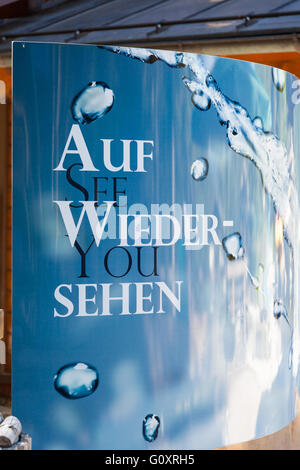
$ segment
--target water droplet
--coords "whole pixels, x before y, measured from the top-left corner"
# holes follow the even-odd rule
[[[160,420],[158,416],[151,414],[149,414],[144,418],[143,423],[143,435],[145,439],[149,442],[153,441],[157,438],[160,425]]]
[[[256,289],[261,291],[262,292],[263,292],[264,274],[264,268],[263,264],[259,263],[258,268],[258,272],[257,277],[253,277],[253,279],[252,283]]]
[[[258,116],[254,118],[252,122],[253,122],[254,126],[256,126],[258,128],[263,129],[263,123],[262,119]]]
[[[193,93],[192,98],[191,97],[192,102],[196,108],[202,111],[206,111],[210,108],[211,104],[211,100],[210,99],[206,94],[202,92],[197,92],[199,93]]]
[[[261,263],[259,263],[258,268],[258,275],[259,277],[263,277],[264,275],[264,265]]]
[[[217,86],[216,80],[214,78],[211,74],[208,74],[205,81],[207,86],[207,87],[211,87],[211,86],[216,88]]]
[[[206,158],[200,158],[199,160],[195,160],[191,166],[190,172],[193,179],[197,181],[201,181],[205,179],[207,176],[209,168],[209,166],[208,162]]]
[[[164,50],[155,50],[139,48],[134,48],[114,46],[108,46],[104,45],[102,46],[97,46],[101,49],[109,50],[115,53],[120,54],[137,59],[145,63],[149,63],[151,64],[158,60],[162,61],[171,67],[185,67],[184,58],[184,53],[180,52]],[[162,25],[158,23],[159,29],[161,29]]]
[[[211,100],[205,92],[200,88],[198,83],[197,82],[186,77],[183,77],[183,81],[185,85],[192,94],[191,100],[195,107],[200,110],[202,111],[206,111],[210,108],[211,104]]]
[[[272,76],[273,82],[278,91],[283,92],[285,88],[286,82],[286,71],[279,69],[275,67],[272,67]]]
[[[277,319],[278,319],[282,316],[284,316],[284,318],[287,318],[287,312],[285,307],[280,299],[278,301],[278,299],[274,301],[273,312],[274,317]]]
[[[222,243],[223,247],[229,260],[234,260],[241,259],[244,255],[244,249],[242,245],[242,238],[240,234],[241,233],[235,232],[222,239]]]
[[[292,343],[289,350],[288,363],[288,368],[290,369],[292,368],[293,358],[293,348]]]
[[[71,106],[72,115],[75,121],[81,124],[90,123],[106,114],[112,108],[114,100],[114,92],[103,82],[99,81],[95,81],[88,84],[88,86],[78,93],[73,100]]]
[[[251,277],[250,280],[251,278],[251,282],[252,284],[255,288],[256,289],[258,290],[260,287],[259,280],[255,277]]]
[[[60,368],[54,378],[54,385],[56,390],[65,397],[71,399],[79,399],[91,395],[97,388],[99,380],[98,372],[93,366],[81,362],[77,363],[72,363]]]

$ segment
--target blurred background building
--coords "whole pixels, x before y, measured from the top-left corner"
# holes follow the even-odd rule
[[[11,44],[12,40],[85,44],[116,44],[126,46],[173,49],[234,58],[262,63],[284,69],[300,77],[300,0],[119,0],[0,0],[0,176],[1,180],[0,203],[1,228],[0,233],[0,307],[5,311],[5,340],[7,347],[7,365],[0,365],[0,406],[2,401],[9,402],[11,390],[11,321],[12,301],[11,236],[12,232],[11,175]],[[287,449],[291,445],[290,430],[281,439]]]

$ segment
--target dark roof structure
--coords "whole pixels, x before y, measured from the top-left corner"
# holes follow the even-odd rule
[[[300,0],[272,0],[263,2],[258,0],[102,0],[69,1],[47,0],[49,8],[45,8],[45,1],[3,0],[0,4],[0,52],[9,51],[11,40],[26,40],[75,43],[133,45],[140,46],[153,46],[157,44],[166,46],[181,43],[230,40],[253,38],[291,37],[297,40],[300,33]]]

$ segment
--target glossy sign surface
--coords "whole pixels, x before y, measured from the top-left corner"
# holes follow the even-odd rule
[[[276,431],[295,418],[299,352],[299,131],[300,124],[298,82],[294,76],[262,65],[188,53],[125,48],[29,43],[14,43],[14,80],[13,309],[13,411],[33,440],[35,449],[208,449],[256,438]]]

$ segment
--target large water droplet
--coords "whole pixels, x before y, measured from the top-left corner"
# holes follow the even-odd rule
[[[71,399],[79,399],[91,395],[97,388],[99,380],[98,372],[93,366],[81,362],[77,363],[72,363],[60,368],[54,378],[54,385],[56,390],[65,397]]]
[[[197,181],[201,181],[205,179],[207,176],[209,168],[209,166],[208,162],[206,158],[200,158],[199,160],[195,160],[191,166],[190,172],[193,179]]]
[[[157,438],[160,425],[160,420],[158,416],[151,414],[149,414],[144,418],[143,423],[143,435],[145,439],[149,442],[153,441]]]
[[[277,319],[278,319],[282,316],[284,316],[285,319],[287,319],[287,312],[285,307],[283,303],[280,299],[278,299],[274,301],[273,312],[274,317]]]
[[[244,249],[242,245],[242,238],[240,234],[241,233],[235,232],[222,239],[222,243],[223,247],[229,260],[236,260],[242,258],[244,254]]]
[[[114,100],[114,92],[103,82],[100,81],[88,83],[88,86],[78,93],[73,100],[71,106],[72,115],[74,119],[81,124],[89,123],[105,115],[112,108]]]
[[[193,93],[192,98],[191,97],[192,102],[196,108],[202,111],[206,111],[210,108],[211,104],[211,100],[206,94],[202,92],[197,92],[199,93]]]
[[[275,67],[272,67],[272,76],[273,82],[278,91],[283,92],[285,88],[286,82],[286,71],[279,69]]]

